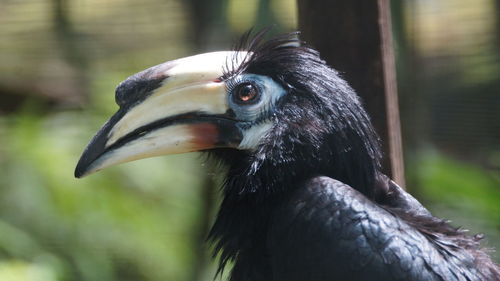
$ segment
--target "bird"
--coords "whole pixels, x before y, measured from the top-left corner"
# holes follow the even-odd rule
[[[234,281],[421,280],[500,280],[500,269],[480,244],[483,235],[468,235],[465,230],[451,226],[448,221],[434,216],[416,199],[382,172],[381,165],[382,152],[379,138],[375,131],[359,97],[339,73],[322,60],[319,53],[300,39],[299,31],[266,38],[267,31],[247,32],[231,51],[210,52],[162,63],[131,76],[117,86],[115,96],[119,109],[100,129],[85,149],[75,169],[75,176],[79,178],[116,164],[154,156],[202,151],[213,161],[221,164],[224,181],[221,188],[222,201],[214,223],[208,234],[208,240],[213,246],[213,256],[218,259],[218,276],[232,263],[228,279]]]

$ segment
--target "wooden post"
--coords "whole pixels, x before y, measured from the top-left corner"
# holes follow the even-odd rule
[[[299,20],[299,29],[302,33],[302,39],[320,51],[322,58],[341,73],[361,97],[375,127],[381,138],[385,155],[383,163],[384,172],[400,184],[404,186],[404,172],[398,104],[395,66],[392,39],[390,9],[389,0],[298,0]]]

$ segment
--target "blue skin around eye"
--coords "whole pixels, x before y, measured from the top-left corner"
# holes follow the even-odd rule
[[[238,120],[249,122],[252,122],[256,120],[263,114],[271,110],[278,99],[286,93],[282,87],[272,79],[266,76],[254,74],[242,74],[231,79],[228,83],[228,92],[227,101],[229,106],[234,112]],[[252,83],[261,94],[260,100],[254,104],[244,105],[237,104],[233,102],[232,97],[233,91],[238,87],[236,86],[242,83]]]

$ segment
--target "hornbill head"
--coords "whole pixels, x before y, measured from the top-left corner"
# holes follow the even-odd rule
[[[367,195],[373,196],[370,184],[376,179],[380,156],[378,139],[355,93],[343,79],[320,58],[318,52],[304,45],[297,37],[297,33],[283,35],[268,41],[262,39],[264,31],[250,39],[246,34],[235,51],[206,53],[163,63],[133,75],[120,84],[116,90],[116,101],[120,108],[101,129],[86,148],[76,168],[75,177],[81,177],[115,164],[159,155],[209,150],[214,155],[230,166],[230,174],[238,187],[237,194],[257,192],[261,189],[276,191],[292,182],[311,175],[327,175],[349,184]]]

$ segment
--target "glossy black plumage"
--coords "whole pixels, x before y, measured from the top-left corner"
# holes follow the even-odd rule
[[[250,73],[268,76],[281,85],[287,92],[264,118],[275,124],[254,151],[220,149],[209,152],[228,168],[223,190],[224,198],[218,215],[209,237],[215,247],[215,256],[220,254],[220,272],[230,260],[234,262],[230,281],[265,281],[382,280],[500,280],[499,269],[480,248],[479,237],[472,237],[433,216],[413,198],[379,172],[381,154],[378,138],[356,94],[338,74],[321,60],[317,52],[299,42],[294,34],[282,36],[270,41],[263,41],[260,34],[250,41],[246,36],[240,48],[251,52],[247,60],[235,70],[228,61],[226,74],[221,79],[227,79],[239,73]]]
[[[286,203],[274,213],[269,238],[270,251],[274,254],[272,260],[274,280],[428,280],[484,280],[474,264],[474,256],[463,249],[453,249],[453,254],[446,253],[435,246],[434,242],[412,225],[388,210],[375,204],[347,185],[327,177],[316,177],[305,183],[303,187],[290,197]]]

